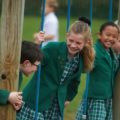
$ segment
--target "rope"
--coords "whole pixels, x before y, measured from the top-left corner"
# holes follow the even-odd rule
[[[109,21],[112,21],[112,7],[113,9],[112,2],[114,1],[110,0],[109,1]]]
[[[88,90],[90,78],[88,77],[90,77],[89,74],[90,73],[87,73],[86,84],[85,93],[84,91],[83,100],[83,112],[82,119],[85,120],[87,119],[87,107],[88,99],[87,101],[88,97]],[[94,1],[90,0],[90,16],[91,28],[92,30],[92,20],[93,14],[92,16],[93,10],[93,2]]]
[[[91,27],[92,29],[92,24],[93,12],[93,0],[90,0],[90,17]]]
[[[88,90],[90,78],[89,77],[89,73],[87,73],[86,84],[85,93],[84,91],[83,100],[83,112],[82,119],[85,120],[87,119],[87,114],[86,116],[87,110],[87,104],[88,100],[87,102],[88,94]]]
[[[37,83],[36,96],[36,100],[35,113],[35,120],[37,120],[38,112],[39,96],[40,90],[40,77],[41,69],[41,65],[38,66],[37,75]],[[40,30],[43,31],[44,24],[45,12],[45,8],[46,0],[43,0],[43,4],[41,5],[43,5],[42,10],[41,23],[41,25]],[[41,46],[41,45],[40,44],[40,46]]]
[[[71,6],[71,2],[72,1],[68,0],[67,13],[67,23],[66,32],[68,32],[70,24],[70,14]]]
[[[45,13],[45,8],[46,0],[43,0],[43,4],[41,5],[43,5],[42,12],[41,21],[41,25],[40,30],[43,31],[44,25]]]

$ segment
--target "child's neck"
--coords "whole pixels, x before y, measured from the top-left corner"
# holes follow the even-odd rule
[[[68,60],[72,60],[76,55],[77,54],[74,55],[68,54]]]

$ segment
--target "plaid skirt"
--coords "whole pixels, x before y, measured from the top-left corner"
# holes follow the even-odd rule
[[[112,120],[112,99],[101,100],[93,99],[88,99],[87,106],[86,120]],[[76,120],[84,120],[83,117],[83,112],[84,102],[83,100],[79,107],[76,115]]]
[[[39,112],[37,118],[37,120],[62,120],[62,117],[60,112],[58,103],[57,99],[54,99],[53,103],[55,104],[52,104],[51,108],[49,108],[49,109],[42,112]],[[16,120],[34,120],[35,118],[35,110],[32,109],[25,103],[24,102],[21,109],[18,113],[17,111],[17,116]]]

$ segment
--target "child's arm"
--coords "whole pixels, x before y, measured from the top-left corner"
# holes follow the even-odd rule
[[[9,91],[5,90],[0,90],[0,104],[7,104],[8,102],[16,109],[14,110],[19,110],[22,104],[22,93],[20,92],[12,92],[10,93]]]
[[[15,110],[19,110],[21,108],[22,104],[22,92],[11,92],[8,99],[9,103],[13,106]]]
[[[0,90],[0,104],[7,104],[8,100],[8,99],[10,92],[6,90]]]

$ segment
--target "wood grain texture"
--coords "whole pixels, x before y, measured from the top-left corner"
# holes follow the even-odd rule
[[[0,89],[6,89],[10,91],[15,91],[17,90],[18,82],[19,65],[20,61],[20,54],[21,48],[22,34],[23,24],[24,12],[24,8],[25,0],[2,0],[2,13],[1,17],[0,36],[0,75],[5,75],[6,77],[6,79],[2,79],[0,76]],[[6,105],[4,106],[0,106],[0,120],[16,120],[16,115],[15,117],[16,112],[14,110],[11,105]]]
[[[119,70],[115,80],[114,94],[113,97],[114,95],[113,100],[113,120],[120,120],[120,68]],[[118,13],[118,24],[120,28],[120,0],[119,0],[119,4]]]
[[[115,82],[114,94],[113,101],[113,120],[120,120],[120,69],[116,77]]]

